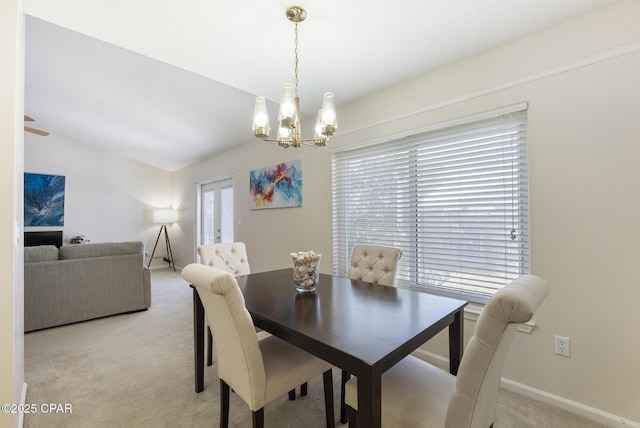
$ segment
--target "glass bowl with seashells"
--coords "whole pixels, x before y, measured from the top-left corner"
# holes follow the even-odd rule
[[[297,291],[302,293],[315,291],[319,282],[320,268],[320,262],[322,254],[317,253],[312,250],[308,251],[291,252],[291,257],[293,260],[293,277],[296,288]]]

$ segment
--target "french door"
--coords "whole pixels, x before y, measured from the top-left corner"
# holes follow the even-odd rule
[[[234,222],[233,203],[233,178],[225,178],[201,185],[200,196],[200,242],[204,245],[223,242],[233,242],[233,226]]]

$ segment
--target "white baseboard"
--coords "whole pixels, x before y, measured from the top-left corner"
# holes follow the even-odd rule
[[[449,359],[439,355],[426,351],[422,349],[416,349],[412,354],[412,355],[425,361],[444,370],[449,370]]]
[[[611,427],[627,427],[640,428],[640,423],[585,405],[584,404],[525,385],[506,378],[502,378],[501,383],[501,387],[520,394],[580,416]]]
[[[627,427],[640,428],[640,423],[576,402],[557,395],[552,394],[506,378],[501,378],[501,386],[505,389],[517,393],[583,417],[611,427]],[[450,363],[448,359],[439,355],[420,349],[413,352],[413,355],[447,371]]]

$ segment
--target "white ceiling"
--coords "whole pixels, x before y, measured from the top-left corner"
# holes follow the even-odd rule
[[[34,126],[82,143],[91,144],[170,171],[192,163],[232,146],[254,139],[250,129],[255,95],[263,95],[271,101],[272,128],[282,82],[293,81],[293,25],[284,16],[285,8],[293,3],[281,0],[237,1],[191,0],[24,0],[26,23],[26,58],[25,113],[37,120]],[[308,12],[307,20],[299,25],[299,42],[301,110],[313,117],[325,91],[334,91],[339,115],[340,105],[374,92],[615,2],[610,0],[335,0],[301,2]]]

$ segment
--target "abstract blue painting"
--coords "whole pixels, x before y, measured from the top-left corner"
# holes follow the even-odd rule
[[[298,207],[302,206],[302,178],[301,159],[282,163],[276,165],[250,171],[250,183],[251,205],[252,209],[278,208],[289,207]]]
[[[55,175],[24,173],[24,226],[64,226],[64,220],[65,176]]]

